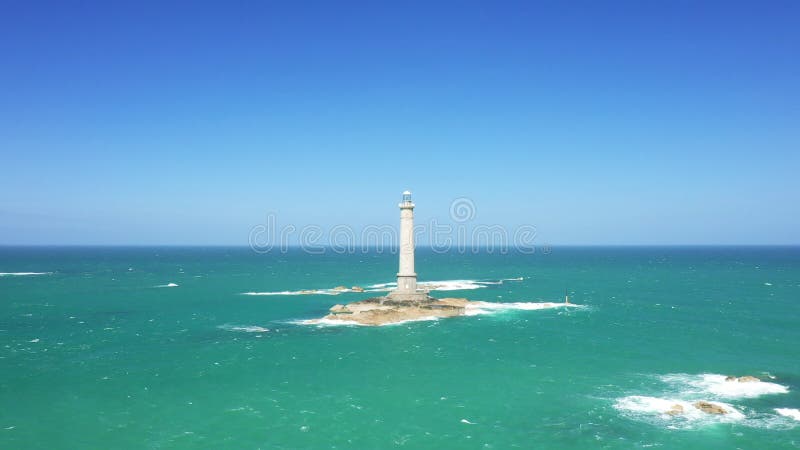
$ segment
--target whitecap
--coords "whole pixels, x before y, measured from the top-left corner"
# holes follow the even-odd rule
[[[252,291],[243,293],[242,295],[257,296],[282,296],[305,295],[338,295],[344,293],[377,292],[388,292],[394,290],[397,286],[396,282],[369,284],[363,290],[343,287],[333,288],[292,290],[274,291]],[[431,281],[422,281],[418,282],[418,287],[424,290],[437,291],[473,290],[495,285],[502,284],[507,281],[522,281],[522,277],[516,278],[509,278],[497,280],[487,280],[483,281],[475,280],[453,280]]]
[[[775,408],[775,411],[779,414],[783,416],[791,418],[797,421],[800,421],[800,409],[792,408]]]
[[[219,328],[228,331],[244,332],[253,333],[262,333],[271,331],[267,328],[262,327],[253,325],[231,325],[225,324],[227,325],[222,325],[217,328]]]
[[[477,423],[472,422],[467,419],[461,419],[460,421],[461,423],[473,425]]]
[[[4,272],[0,272],[0,277],[5,276],[26,276],[47,275],[52,274],[52,272],[10,272],[8,273]]]
[[[567,303],[543,302],[520,302],[498,303],[474,301],[466,305],[465,310],[465,315],[469,316],[491,314],[502,311],[517,310],[539,310],[565,307],[566,308],[579,308],[584,306],[582,305]]]
[[[365,326],[365,325],[355,321],[337,320],[328,319],[324,318],[318,319],[312,319],[291,321],[291,323],[298,325],[315,325],[320,327],[337,326]]]
[[[437,321],[441,318],[434,316],[424,316],[421,317],[410,319],[394,322],[383,324],[378,325],[381,326],[390,326],[399,325],[407,323],[425,321]]]
[[[473,290],[474,289],[484,288],[490,284],[502,284],[499,282],[481,282],[474,280],[443,280],[441,281],[419,281],[417,284],[418,288],[433,291]],[[367,286],[370,292],[387,292],[395,289],[397,286],[397,282],[391,282],[387,283],[380,283]]]
[[[669,374],[661,377],[662,381],[666,382],[685,395],[711,395],[721,398],[751,398],[771,394],[781,394],[789,392],[787,387],[776,383],[761,381],[742,382],[734,380],[726,381],[727,376],[718,374],[701,374],[697,375],[683,374]]]
[[[516,278],[509,278],[494,280],[471,280],[467,279],[463,280],[426,281],[418,282],[419,287],[433,291],[471,290],[485,288],[491,285],[501,285],[508,281],[523,281],[522,277]]]
[[[480,282],[473,280],[446,280],[444,281],[424,281],[418,283],[418,287],[432,291],[443,291],[466,290],[471,290],[483,288],[494,282]]]
[[[158,285],[155,287],[160,288],[178,287],[179,287],[179,285],[175,283],[170,282],[170,283],[163,285]]]
[[[317,319],[312,319],[291,321],[290,323],[298,325],[314,325],[322,327],[335,326],[374,326],[355,321],[321,318]],[[437,321],[441,318],[434,316],[426,316],[404,320],[377,325],[378,326],[394,326],[412,322],[431,321]]]
[[[633,395],[621,398],[615,402],[614,407],[624,415],[631,419],[643,421],[672,428],[691,428],[695,426],[716,423],[741,421],[747,417],[730,404],[711,401],[707,402],[724,409],[727,414],[708,414],[695,407],[693,402],[674,398],[665,398]],[[681,412],[672,415],[668,413],[674,408]]]
[[[349,292],[349,289],[345,291],[329,289],[314,289],[312,290],[286,291],[264,292],[248,292],[242,293],[242,295],[257,296],[283,296],[306,295],[337,295],[342,292]]]

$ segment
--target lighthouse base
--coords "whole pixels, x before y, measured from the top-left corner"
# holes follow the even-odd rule
[[[417,304],[426,303],[436,300],[434,298],[430,297],[426,291],[406,291],[396,290],[391,292],[385,297],[385,301],[401,303],[413,303]]]
[[[416,273],[410,273],[406,272],[397,274],[397,288],[386,296],[385,299],[392,302],[401,303],[412,303],[416,304],[429,302],[433,300],[433,298],[429,296],[427,290],[418,290],[417,283]]]

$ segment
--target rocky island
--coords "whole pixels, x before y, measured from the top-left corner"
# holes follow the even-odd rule
[[[469,300],[464,298],[448,298],[438,299],[431,297],[426,289],[420,289],[417,284],[417,275],[414,269],[413,204],[410,191],[404,191],[400,205],[400,225],[399,270],[397,276],[397,287],[386,296],[370,298],[346,304],[338,304],[331,307],[328,314],[322,318],[302,321],[306,324],[322,324],[326,323],[375,326],[422,320],[480,314],[488,311],[502,309],[541,309],[564,306],[568,307],[575,306],[566,298],[564,303],[495,303]],[[350,289],[340,285],[332,290],[336,292],[364,292],[363,288],[355,286]]]
[[[465,314],[467,304],[476,303],[463,298],[453,298],[435,299],[431,297],[421,301],[410,301],[394,300],[389,297],[375,297],[343,305],[338,304],[329,309],[329,314],[322,318],[326,321],[340,321],[347,323],[376,326],[409,321],[460,316]]]

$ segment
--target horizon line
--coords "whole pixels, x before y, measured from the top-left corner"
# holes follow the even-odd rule
[[[593,244],[580,243],[576,244],[542,244],[529,247],[541,252],[543,247],[553,248],[574,247],[800,247],[800,243],[666,243],[649,243]],[[12,244],[0,243],[0,248],[25,247],[38,247],[42,248],[49,247],[104,247],[109,248],[152,247],[195,248],[204,247],[227,248],[252,248],[245,244],[155,244],[151,243],[137,244],[122,244],[118,243],[108,244],[69,243],[65,244],[32,244],[28,243]],[[430,250],[436,248],[429,245],[418,245],[414,248]],[[302,245],[295,244],[285,246],[289,249],[304,249]],[[355,246],[359,249],[374,249],[380,246]],[[333,249],[333,245],[320,245],[314,248]],[[472,247],[481,250],[495,248],[490,246]],[[394,246],[380,247],[395,250],[400,247]],[[509,253],[515,249],[508,249]],[[277,246],[276,251],[281,251]],[[470,252],[472,248],[465,250]]]

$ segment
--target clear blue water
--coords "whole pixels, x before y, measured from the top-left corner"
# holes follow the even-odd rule
[[[261,255],[242,248],[26,248],[0,247],[0,273],[50,272],[42,275],[0,275],[0,448],[235,448],[650,448],[797,448],[800,444],[800,421],[776,413],[775,408],[800,409],[800,248],[791,247],[554,248],[551,254],[440,254],[418,249],[417,268],[421,280],[524,278],[478,289],[433,294],[502,302],[560,301],[567,286],[572,300],[585,308],[518,311],[381,327],[315,327],[293,322],[322,316],[334,304],[365,298],[371,294],[284,296],[246,296],[241,293],[326,288],[389,282],[396,272],[396,254],[307,255],[299,251]],[[658,402],[709,400],[728,404],[737,414],[670,417],[658,410]],[[765,381],[733,392],[712,375],[756,375]]]

